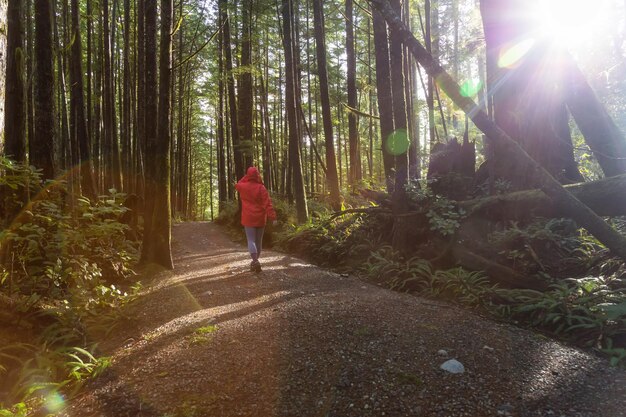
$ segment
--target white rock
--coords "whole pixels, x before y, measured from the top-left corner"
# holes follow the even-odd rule
[[[450,359],[442,364],[439,369],[441,369],[454,374],[458,374],[462,373],[466,370],[465,369],[462,363],[461,363],[455,359]]]
[[[437,354],[440,356],[448,356],[448,352],[446,350],[442,349],[438,350]]]

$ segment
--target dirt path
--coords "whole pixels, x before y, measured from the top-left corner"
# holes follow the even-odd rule
[[[343,277],[282,254],[267,251],[263,257],[264,272],[258,275],[247,272],[249,261],[244,248],[231,242],[216,226],[206,223],[187,223],[173,227],[176,271],[161,274],[140,299],[132,322],[102,346],[113,359],[113,366],[68,408],[65,416],[257,416],[340,417],[349,416],[626,416],[626,373],[608,367],[605,361],[518,328],[489,321],[458,307],[381,289],[350,277]],[[451,375],[438,367],[453,357],[465,365],[465,373]]]

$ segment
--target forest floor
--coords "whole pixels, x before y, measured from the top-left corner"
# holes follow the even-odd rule
[[[81,395],[70,403],[63,416],[257,416],[340,417],[356,416],[626,416],[626,372],[608,366],[605,360],[518,327],[489,320],[455,305],[386,290],[353,277],[342,276],[280,253],[265,251],[262,259],[264,270],[259,274],[248,272],[249,260],[244,247],[231,241],[217,226],[209,223],[186,223],[174,226],[173,237],[176,269],[157,274],[131,309],[132,318],[118,327],[100,347],[113,361],[105,373],[88,384]],[[466,372],[454,375],[439,368],[441,364],[452,357],[463,364]]]

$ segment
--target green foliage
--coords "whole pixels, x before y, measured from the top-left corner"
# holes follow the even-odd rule
[[[374,207],[369,209],[337,216],[329,212],[319,213],[317,218],[303,225],[298,226],[293,225],[279,236],[279,246],[308,259],[312,260],[321,265],[344,268],[352,265],[356,266],[373,251],[380,242],[389,240],[389,233],[391,229],[391,215],[378,211]]]
[[[3,190],[3,200],[0,202],[5,211],[5,215],[16,213],[24,207],[24,190],[31,187],[36,187],[40,181],[39,171],[33,167],[17,163],[4,156],[0,156],[0,172],[4,173],[0,177],[0,186]]]
[[[9,292],[19,292],[25,294],[35,294],[52,298],[62,298],[72,291],[94,290],[101,286],[103,275],[108,281],[127,278],[134,274],[129,266],[136,260],[137,251],[125,237],[124,233],[127,227],[116,220],[125,209],[121,204],[122,194],[114,194],[104,197],[93,203],[85,198],[78,198],[71,213],[58,193],[51,198],[32,201],[20,222],[0,233],[3,244],[11,250],[11,261],[6,267],[11,278]]]
[[[509,227],[492,233],[488,238],[490,245],[501,249],[499,253],[500,257],[499,261],[525,273],[535,273],[539,271],[555,276],[562,276],[567,277],[569,271],[577,269],[584,270],[602,247],[598,241],[583,230],[579,230],[574,222],[568,219],[539,219],[528,225],[523,226],[513,221]]]
[[[135,275],[131,267],[137,259],[138,249],[125,236],[127,226],[117,220],[127,210],[121,205],[125,196],[114,191],[93,201],[83,197],[71,198],[63,183],[49,182],[44,189],[36,190],[37,174],[28,169],[14,170],[1,180],[12,189],[27,185],[31,191],[37,192],[12,223],[1,232],[2,254],[0,269],[0,296],[9,304],[8,317],[18,317],[17,323],[9,322],[11,326],[21,325],[32,329],[36,337],[28,339],[28,343],[18,342],[0,347],[0,384],[11,393],[8,400],[17,405],[0,411],[0,415],[22,415],[43,405],[48,410],[62,406],[63,398],[71,397],[87,378],[99,375],[109,364],[109,359],[94,355],[96,347],[89,342],[89,336],[108,333],[124,316],[120,307],[134,299],[140,287],[128,280]],[[21,196],[17,193],[12,197],[18,207]],[[0,159],[0,165],[5,164],[6,160]]]
[[[25,403],[21,402],[16,404],[10,409],[4,408],[0,408],[0,417],[26,417],[28,414],[28,408]]]
[[[508,290],[500,289],[495,292],[498,302],[491,305],[492,312],[511,319],[528,323],[532,326],[562,337],[577,345],[597,348],[617,359],[611,359],[615,364],[626,365],[623,355],[623,345],[615,347],[615,341],[619,340],[622,345],[626,340],[626,284],[614,277],[604,278],[589,277],[584,279],[571,279],[561,283],[552,285],[549,291],[543,292],[528,290]]]
[[[369,278],[378,281],[386,282],[390,289],[401,291],[411,291],[424,296],[443,298],[449,298],[468,306],[476,306],[481,305],[490,293],[496,288],[491,284],[481,272],[469,272],[461,268],[457,268],[446,270],[435,270],[430,263],[426,260],[415,257],[405,260],[390,247],[384,247],[372,253],[368,260],[361,269]]]
[[[15,366],[11,376],[15,380],[8,400],[19,401],[12,409],[19,413],[28,411],[22,404],[26,404],[34,408],[55,398],[61,399],[65,396],[72,397],[87,379],[101,374],[110,364],[110,359],[106,357],[95,357],[89,350],[79,347],[55,347],[45,342],[40,345],[16,344],[5,346],[0,349],[0,357],[20,364]],[[95,350],[95,346],[91,346],[90,350]]]
[[[460,221],[466,214],[464,210],[457,208],[452,201],[440,195],[435,194],[429,187],[421,187],[418,181],[413,181],[406,185],[407,195],[409,199],[417,208],[421,212],[427,217],[430,229],[444,236],[450,236],[454,235],[460,226]]]
[[[211,340],[212,336],[218,329],[218,325],[206,325],[208,326],[201,327],[196,329],[191,337],[190,344],[203,344],[208,342]]]

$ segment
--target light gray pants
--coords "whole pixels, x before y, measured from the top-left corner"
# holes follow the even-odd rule
[[[264,231],[264,227],[250,227],[244,226],[245,231],[247,239],[248,250],[253,260],[256,261],[260,257],[262,248],[262,242]]]

